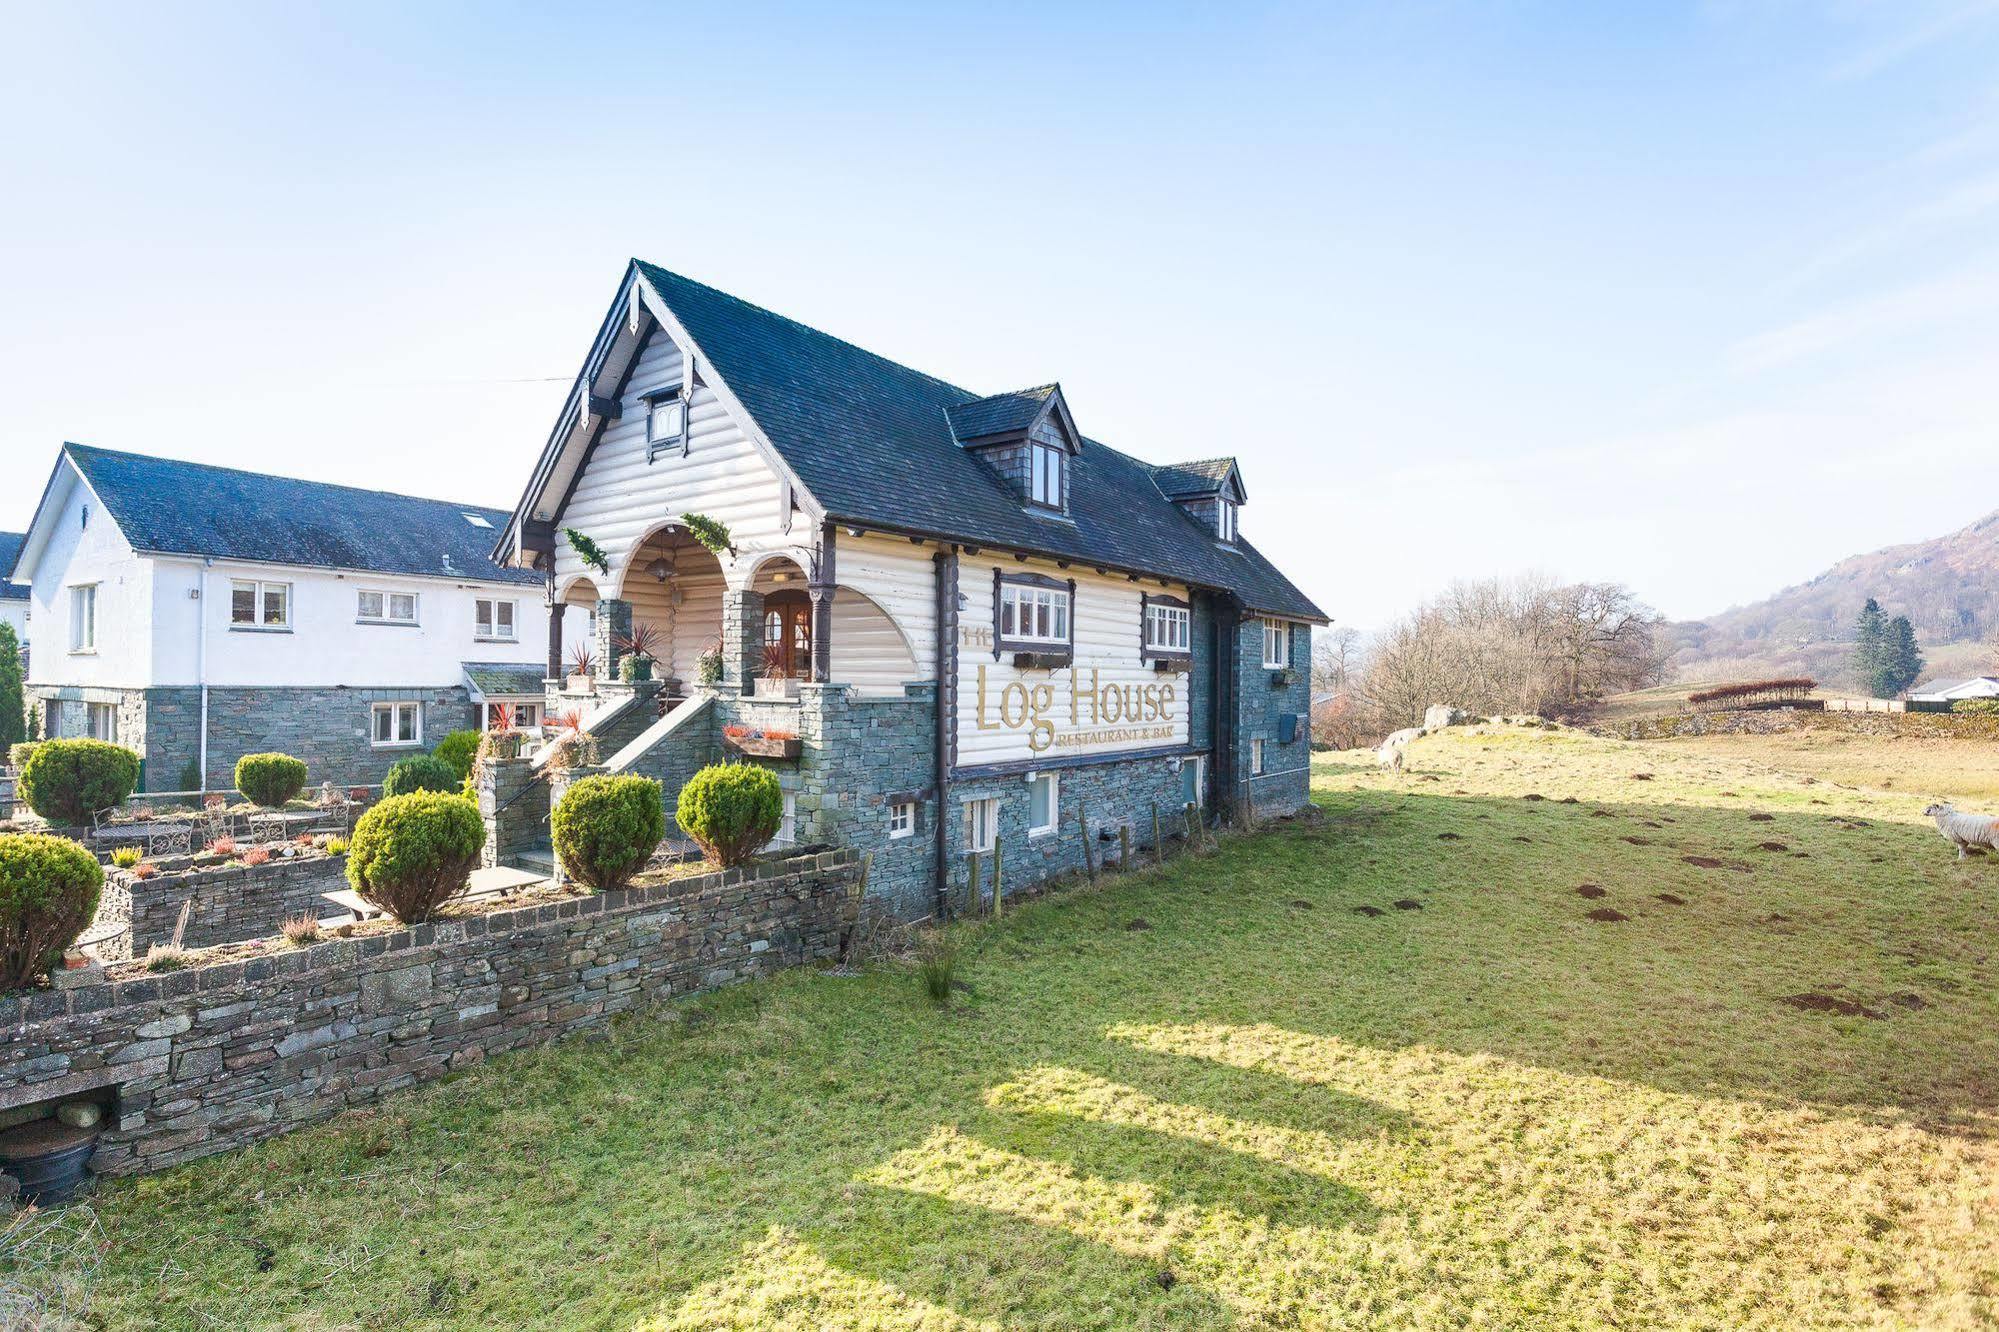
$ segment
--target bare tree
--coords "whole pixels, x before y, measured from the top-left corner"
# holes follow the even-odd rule
[[[1312,689],[1314,694],[1337,693],[1346,690],[1360,665],[1362,636],[1357,629],[1347,626],[1338,626],[1314,637],[1312,669]]]

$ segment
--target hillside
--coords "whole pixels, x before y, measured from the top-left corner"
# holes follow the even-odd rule
[[[1929,541],[1893,546],[1843,560],[1805,583],[1785,589],[1764,600],[1702,620],[1668,625],[1669,665],[1678,681],[1696,681],[1765,674],[1809,674],[1828,684],[1847,685],[1846,662],[1852,626],[1866,598],[1875,596],[1890,615],[1907,615],[1915,627],[1933,678],[1967,675],[1992,668],[1999,628],[1999,511],[1952,533]]]

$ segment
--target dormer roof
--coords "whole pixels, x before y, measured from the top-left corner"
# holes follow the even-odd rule
[[[947,407],[944,412],[954,438],[961,446],[972,447],[1007,443],[1027,438],[1051,417],[1056,424],[1071,455],[1080,451],[1080,439],[1058,383],[988,396]]]
[[[1237,462],[1232,456],[1159,466],[1154,469],[1154,477],[1160,491],[1169,499],[1180,500],[1225,496],[1238,503],[1246,502],[1246,491],[1242,483]]]

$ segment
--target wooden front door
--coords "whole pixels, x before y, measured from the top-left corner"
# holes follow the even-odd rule
[[[798,679],[810,679],[812,618],[809,598],[802,590],[770,593],[764,600],[764,670],[767,675],[780,666],[784,675]]]

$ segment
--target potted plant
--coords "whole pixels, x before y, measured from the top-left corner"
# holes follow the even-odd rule
[[[782,648],[777,645],[767,645],[764,651],[763,670],[754,683],[753,696],[764,698],[792,698],[797,696],[798,682],[785,658]]]
[[[708,648],[704,650],[697,660],[696,683],[703,687],[712,687],[721,681],[723,674],[722,642],[717,638]]]
[[[629,634],[616,635],[615,642],[619,649],[627,654],[620,664],[620,677],[627,682],[648,681],[652,678],[653,669],[662,641],[661,637],[652,625],[642,624],[635,626]]]
[[[570,654],[570,674],[566,683],[568,693],[594,693],[594,656],[588,644],[579,644]]]
[[[1289,688],[1297,683],[1298,675],[1295,669],[1287,667],[1273,670],[1270,678],[1271,686],[1275,688]]]

